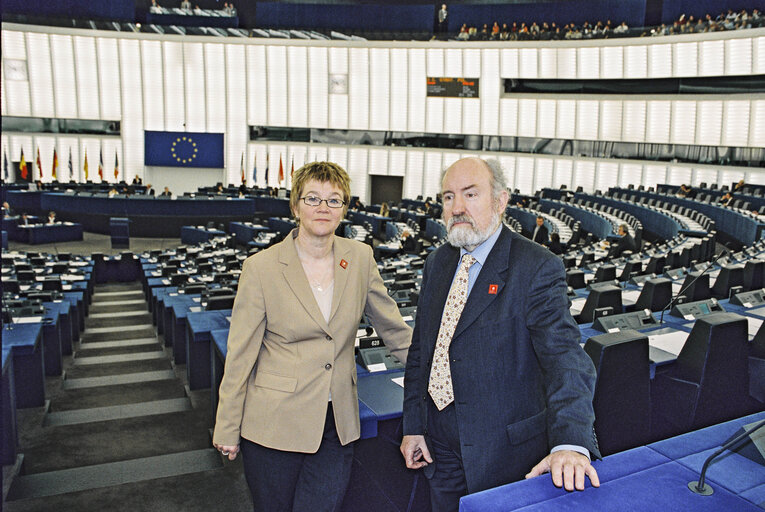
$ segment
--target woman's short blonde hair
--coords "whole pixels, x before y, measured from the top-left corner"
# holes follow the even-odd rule
[[[295,171],[293,178],[290,196],[290,207],[293,214],[297,211],[298,203],[303,194],[303,190],[306,183],[311,180],[315,180],[322,183],[327,181],[341,190],[344,202],[343,217],[347,213],[350,199],[350,179],[347,173],[342,167],[335,163],[331,162],[312,162],[306,164]]]

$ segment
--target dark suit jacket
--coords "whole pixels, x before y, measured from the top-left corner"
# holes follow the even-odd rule
[[[616,244],[612,245],[607,256],[611,258],[616,258],[621,256],[625,251],[630,251],[635,252],[636,248],[634,240],[629,234],[626,234],[620,238]]]
[[[539,227],[536,237],[534,239],[534,232],[537,226],[535,224],[531,231],[532,242],[533,241],[537,243],[545,245],[549,242],[549,236],[547,227],[543,225]]]
[[[488,257],[468,298],[450,346],[451,368],[463,463],[469,493],[475,492],[520,479],[555,446],[565,444],[579,445],[588,449],[594,457],[600,457],[594,432],[593,393],[596,373],[590,359],[579,346],[580,332],[569,312],[570,302],[566,295],[565,273],[561,260],[546,249],[503,227],[500,235]],[[415,328],[406,366],[403,428],[405,435],[427,434],[427,388],[432,358],[443,309],[459,259],[459,250],[446,244],[429,256],[425,265]]]

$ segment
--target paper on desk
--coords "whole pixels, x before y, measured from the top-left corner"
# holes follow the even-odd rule
[[[652,336],[648,335],[649,345],[651,346],[672,354],[676,356],[680,353],[688,337],[688,333],[683,331],[676,331],[674,332]]]
[[[393,382],[397,384],[403,388],[404,386],[404,377],[396,377],[391,379]]]
[[[192,297],[192,301],[197,303],[201,302],[201,298],[199,297]]]
[[[172,283],[167,279],[162,279],[162,283],[166,285],[170,285]]]
[[[751,337],[755,336],[760,328],[764,320],[750,317],[748,319],[748,332]]]
[[[375,364],[371,364],[367,366],[368,371],[372,373],[374,372],[385,371],[387,368],[385,364],[386,363],[377,363]]]
[[[200,306],[193,306],[189,307],[189,309],[190,312],[199,312],[203,311],[203,308]]]
[[[33,316],[31,317],[20,317],[16,319],[15,319],[13,323],[23,324],[28,323],[38,323],[43,321],[43,317],[41,316]]]
[[[403,319],[405,322],[414,320],[412,319],[414,318],[410,315],[406,315],[408,316],[404,316]]]
[[[72,290],[72,285],[66,284],[67,285],[62,285],[62,290],[65,291]]]

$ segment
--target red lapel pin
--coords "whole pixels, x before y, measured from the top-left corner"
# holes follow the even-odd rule
[[[342,259],[341,258],[340,265],[343,269],[346,269],[348,265],[348,262],[346,260]]]
[[[498,292],[498,285],[496,284],[490,284],[488,289],[488,293],[491,294],[497,294]]]

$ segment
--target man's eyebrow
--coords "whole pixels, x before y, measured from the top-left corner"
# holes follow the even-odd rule
[[[477,187],[479,185],[475,184],[471,184],[467,186],[466,186],[459,190],[464,191],[473,188]],[[447,189],[442,192],[442,194],[453,193],[453,191]]]

